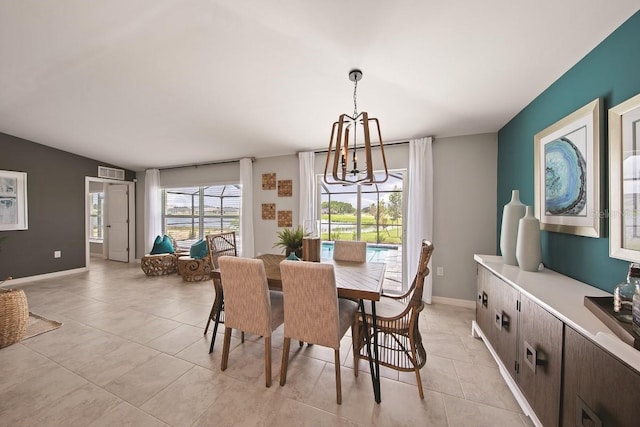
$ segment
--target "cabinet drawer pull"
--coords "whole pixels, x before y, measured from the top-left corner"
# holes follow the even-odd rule
[[[505,313],[494,309],[494,324],[496,328],[500,330],[504,329],[508,330],[510,325],[510,317]]]
[[[535,375],[536,371],[536,367],[539,365],[544,365],[545,363],[544,359],[542,356],[542,352],[535,350],[533,346],[532,346],[524,339],[524,361],[527,366],[532,370]]]
[[[575,424],[578,426],[591,427],[602,427],[602,422],[600,419],[588,406],[577,394],[576,396],[576,420]]]

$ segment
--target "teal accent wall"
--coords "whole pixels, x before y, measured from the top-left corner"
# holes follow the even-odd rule
[[[527,205],[534,205],[534,135],[595,99],[600,98],[604,103],[601,169],[603,179],[601,189],[604,193],[602,212],[608,212],[608,136],[607,115],[608,109],[640,93],[640,11],[636,13],[520,112],[498,132],[498,183],[497,188],[498,220],[498,243],[503,206],[510,201],[512,188],[520,190],[520,200]],[[625,279],[629,262],[609,257],[609,223],[605,220],[603,238],[584,237],[567,234],[542,231],[543,262],[545,266],[563,274],[612,293],[614,286]]]

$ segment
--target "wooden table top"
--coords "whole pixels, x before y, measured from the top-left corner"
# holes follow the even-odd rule
[[[334,265],[335,278],[339,297],[376,301],[380,300],[386,265],[382,263],[367,262],[363,263],[328,260],[323,260],[320,262]],[[265,254],[255,257],[263,260],[268,283],[270,288],[281,289],[282,285],[281,276],[279,266],[280,262],[284,260],[286,256],[271,254]],[[219,279],[219,270],[214,270],[213,274]]]
[[[382,290],[382,286],[386,267],[385,263],[376,263],[368,262],[364,263],[327,260],[323,260],[320,262],[334,265],[335,277],[339,297],[379,301]],[[256,257],[264,261],[267,278],[270,287],[275,288],[281,288],[282,285],[279,267],[279,263],[286,258],[282,255],[265,254]]]

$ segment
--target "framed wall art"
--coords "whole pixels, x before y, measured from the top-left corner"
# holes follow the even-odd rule
[[[6,171],[0,169],[0,231],[15,230],[24,230],[28,229],[27,200],[27,174],[22,172]]]
[[[543,230],[592,237],[600,237],[603,219],[600,209],[601,204],[600,181],[600,141],[602,106],[600,99],[596,99],[578,110],[540,132],[534,136],[535,212]]]
[[[640,262],[640,93],[626,101],[614,107],[609,110],[609,182],[610,208],[609,212],[610,224],[610,257],[631,261]]]

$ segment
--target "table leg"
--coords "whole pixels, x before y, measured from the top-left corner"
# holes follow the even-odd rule
[[[372,340],[369,333],[369,327],[363,300],[360,298],[359,303],[360,309],[364,323],[364,328],[365,340],[367,348],[367,352],[372,380],[375,401],[380,404],[381,400],[379,368],[377,326],[377,320],[375,306],[375,302],[371,301],[372,305],[373,343],[374,348],[372,355],[371,344]]]

